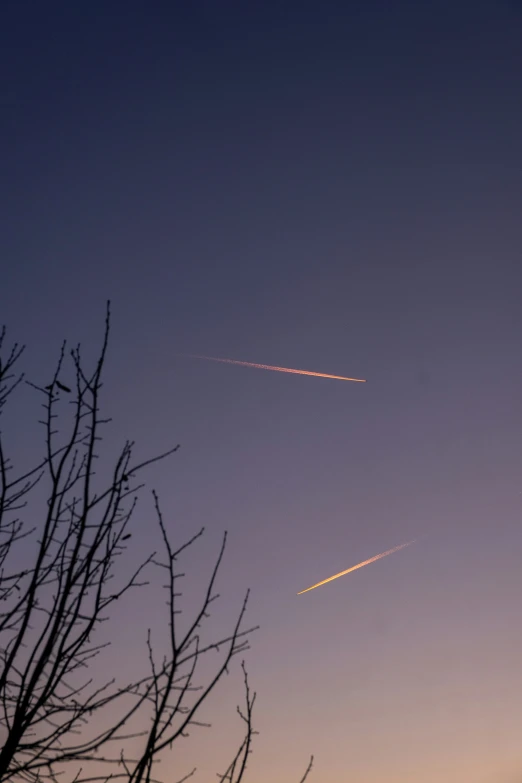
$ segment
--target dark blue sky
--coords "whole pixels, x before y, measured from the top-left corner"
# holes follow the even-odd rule
[[[518,619],[522,441],[520,339],[522,332],[522,4],[510,0],[467,2],[283,2],[4,2],[0,11],[0,71],[2,75],[0,316],[15,339],[28,343],[28,371],[39,378],[64,337],[96,346],[107,297],[113,300],[114,329],[107,383],[107,405],[115,420],[113,438],[136,437],[146,454],[182,441],[176,461],[153,474],[177,536],[209,523],[208,557],[224,526],[231,530],[231,558],[224,591],[233,598],[249,583],[254,591],[252,619],[264,625],[251,661],[261,701],[257,774],[275,781],[294,779],[308,745],[318,758],[317,780],[404,783],[512,781],[522,765],[518,749],[522,710],[519,664],[522,643]],[[183,358],[183,353],[197,353],[367,378],[365,385],[281,375]],[[426,534],[418,545],[303,597],[295,592],[409,538]],[[32,439],[30,428],[19,431],[20,452]]]
[[[142,308],[153,298],[158,317],[169,310],[191,331],[219,321],[225,348],[245,316],[261,320],[268,309],[275,328],[306,313],[314,301],[336,313],[346,304],[363,308],[359,289],[379,277],[387,294],[386,310],[410,287],[412,298],[422,301],[410,280],[412,271],[426,280],[425,296],[444,295],[450,273],[455,288],[490,285],[479,278],[487,276],[485,255],[493,246],[507,278],[512,254],[520,194],[521,52],[522,13],[508,3],[392,3],[371,1],[358,3],[135,3],[6,3],[2,13],[1,51],[5,109],[2,136],[5,223],[3,254],[15,279],[29,275],[41,297],[59,283],[70,292],[80,285],[86,306],[100,298],[99,282],[128,309],[139,285]],[[480,257],[461,259],[462,243],[469,243]],[[425,276],[425,266],[438,255],[437,269]],[[416,249],[422,234],[423,255]]]

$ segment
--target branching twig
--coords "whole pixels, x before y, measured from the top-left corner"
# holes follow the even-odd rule
[[[226,532],[201,603],[182,634],[176,620],[181,611],[178,563],[187,548],[196,544],[204,530],[174,549],[155,492],[152,496],[163,550],[146,556],[125,580],[118,577],[117,562],[125,553],[140,484],[136,480],[141,470],[177,452],[178,446],[148,460],[134,461],[134,443],[127,440],[102,486],[95,486],[97,461],[102,427],[109,422],[100,416],[100,394],[109,338],[110,309],[108,304],[101,351],[92,373],[86,371],[79,346],[69,352],[74,382],[67,382],[67,350],[64,342],[54,374],[47,385],[26,382],[42,396],[45,451],[33,467],[16,475],[0,430],[0,733],[0,780],[27,783],[88,783],[124,780],[128,783],[160,783],[153,773],[161,753],[186,734],[191,727],[205,725],[199,717],[206,700],[228,669],[233,658],[247,649],[253,628],[242,627],[248,601],[247,592],[232,630],[202,644],[200,632],[217,598],[216,585],[226,546]],[[95,641],[98,630],[128,591],[149,584],[145,574],[154,568],[164,575],[167,600],[168,648],[160,661],[155,653],[150,629],[145,640],[150,670],[142,677],[121,685],[113,677],[98,683],[89,672],[92,662],[108,644]],[[256,694],[251,694],[246,670],[243,663],[246,708],[237,710],[246,727],[246,735],[227,772],[221,776],[222,783],[242,783],[253,738],[252,714]],[[24,350],[16,344],[2,361],[6,332],[0,331],[0,413],[24,378],[13,371]],[[38,519],[31,526],[15,514],[26,508],[36,488],[45,490],[47,500]],[[212,674],[202,677],[200,664],[210,651],[220,652]],[[25,538],[35,543],[33,558],[20,566],[25,546]],[[109,776],[96,773],[100,765],[114,770]],[[178,782],[182,783],[194,775],[195,769]]]

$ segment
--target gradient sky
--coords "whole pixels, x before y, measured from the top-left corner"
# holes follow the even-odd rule
[[[235,611],[247,586],[253,589],[249,620],[262,624],[246,660],[258,695],[256,744],[248,781],[296,782],[314,752],[316,783],[513,783],[522,779],[522,478],[522,255],[522,4],[513,0],[413,2],[398,0],[87,2],[2,1],[0,15],[0,68],[3,82],[0,317],[14,339],[28,343],[25,367],[34,380],[47,377],[62,339],[83,340],[92,356],[102,334],[105,299],[112,298],[114,323],[106,381],[106,409],[115,419],[105,445],[113,452],[124,437],[134,438],[145,457],[180,441],[180,452],[146,476],[158,491],[175,541],[207,524],[209,535],[189,563],[195,583],[209,565],[225,527],[231,540],[220,585],[224,620]],[[210,706],[217,728],[198,736],[203,772],[216,772],[240,734],[234,708],[241,684],[238,671]],[[189,352],[368,379],[365,385],[276,373],[188,358]],[[135,601],[133,625],[117,620],[131,665],[145,660],[146,599]],[[304,595],[297,591],[412,538],[426,536],[413,546]],[[33,444],[37,409],[26,391],[27,411],[13,450],[22,457]],[[154,535],[145,497],[135,536],[142,549]],[[191,767],[177,759],[167,783]]]

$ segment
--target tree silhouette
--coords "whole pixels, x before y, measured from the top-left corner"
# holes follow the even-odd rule
[[[134,443],[127,440],[100,489],[95,481],[101,427],[110,421],[100,416],[100,393],[109,337],[110,309],[108,304],[102,346],[93,372],[87,375],[79,346],[68,353],[64,342],[51,383],[44,387],[25,380],[43,397],[44,454],[34,467],[16,474],[0,431],[0,714],[0,781],[43,783],[126,780],[130,783],[155,783],[160,756],[199,722],[201,708],[236,656],[248,649],[252,628],[243,627],[249,593],[244,597],[232,628],[212,640],[201,641],[201,630],[218,595],[214,589],[226,546],[226,532],[200,604],[181,631],[177,618],[181,611],[178,562],[185,551],[201,538],[204,528],[176,549],[170,542],[157,495],[153,493],[155,514],[163,548],[145,558],[128,578],[122,580],[114,566],[126,551],[129,525],[142,484],[136,482],[141,470],[176,453],[178,446],[139,463],[133,459]],[[149,666],[143,676],[121,685],[114,678],[99,682],[90,665],[108,643],[95,640],[98,629],[125,594],[146,584],[146,572],[151,569],[164,576],[167,599],[168,646],[159,657],[154,650],[150,629],[144,634]],[[244,662],[245,707],[237,709],[245,728],[245,737],[226,772],[217,776],[221,783],[242,783],[255,732],[251,720],[256,696],[250,689]],[[0,417],[6,404],[25,378],[15,369],[24,349],[16,344],[6,351],[6,328],[0,334]],[[43,490],[45,502],[32,527],[18,513]],[[211,673],[202,676],[200,664],[212,650],[219,653]],[[66,372],[66,358],[71,360],[74,382],[70,388],[57,378]],[[66,392],[69,415],[64,411],[60,391]],[[312,759],[301,782],[310,772]],[[147,729],[136,727],[137,720]]]

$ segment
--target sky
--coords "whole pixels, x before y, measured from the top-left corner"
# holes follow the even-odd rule
[[[519,619],[522,590],[522,374],[520,358],[522,263],[522,4],[514,0],[438,1],[375,0],[128,2],[4,2],[0,11],[0,68],[2,75],[0,316],[13,340],[28,344],[24,368],[35,381],[50,372],[63,338],[82,343],[93,358],[102,336],[105,301],[112,300],[113,326],[104,388],[106,410],[114,419],[104,444],[111,454],[129,436],[144,457],[180,442],[176,456],[148,471],[147,483],[158,490],[170,533],[177,542],[206,524],[207,536],[188,562],[195,589],[208,571],[224,529],[230,531],[215,627],[235,613],[248,586],[252,591],[248,620],[259,625],[246,660],[257,697],[256,736],[249,781],[298,782],[311,752],[316,758],[312,781],[323,783],[513,783],[522,779],[522,624]],[[215,724],[183,752],[200,754],[201,780],[211,779],[240,736],[234,704],[241,694],[239,668],[216,693],[208,712]],[[113,622],[131,667],[145,661],[146,598]],[[366,384],[272,372],[190,358],[189,353],[364,378]],[[19,458],[34,452],[37,414],[30,393],[23,391],[25,409],[12,446]],[[415,537],[415,544],[301,596],[298,591]],[[155,536],[147,496],[135,520],[137,548],[144,549]],[[191,764],[178,755],[164,783],[173,783]],[[164,614],[151,596],[159,625]]]

